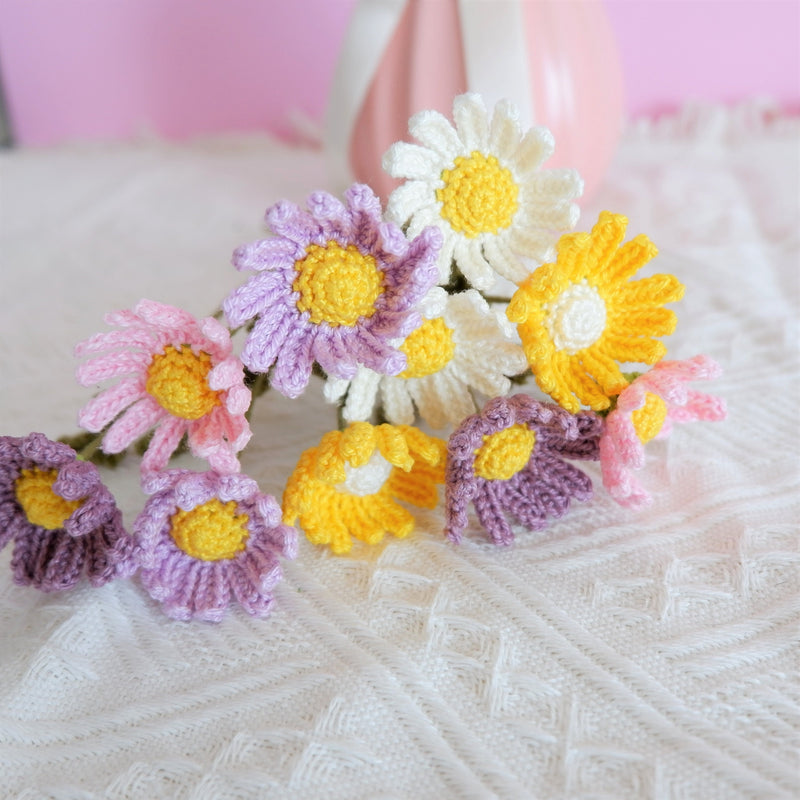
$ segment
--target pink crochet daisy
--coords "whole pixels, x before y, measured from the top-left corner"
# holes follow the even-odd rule
[[[436,227],[427,228],[410,241],[395,224],[383,221],[380,202],[369,187],[355,183],[345,194],[345,204],[326,192],[316,192],[307,199],[307,211],[285,200],[267,210],[266,219],[274,237],[239,247],[232,258],[235,268],[257,272],[224,301],[223,306],[230,327],[235,328],[254,320],[242,353],[242,360],[252,372],[270,373],[270,384],[288,397],[297,397],[306,388],[315,361],[328,375],[347,380],[354,378],[359,364],[381,374],[396,375],[406,369],[406,356],[396,345],[421,325],[422,319],[415,307],[438,278],[437,258],[442,236]]]
[[[163,469],[185,434],[191,451],[219,472],[235,472],[240,469],[236,455],[247,443],[252,434],[245,416],[252,395],[244,383],[244,371],[240,360],[233,355],[230,333],[221,323],[210,317],[199,321],[182,309],[143,299],[133,309],[109,313],[105,317],[106,324],[118,326],[119,330],[97,334],[75,347],[76,357],[93,356],[77,368],[77,380],[86,387],[113,378],[122,378],[117,384],[103,391],[86,405],[79,414],[79,424],[89,431],[100,432],[113,421],[101,441],[105,453],[120,453],[151,429],[156,428],[141,464],[142,474]]]
[[[674,422],[687,422],[696,420],[717,421],[726,418],[726,405],[723,399],[690,389],[686,385],[692,380],[717,378],[721,373],[719,365],[707,356],[700,355],[681,361],[661,361],[645,373],[635,378],[618,396],[614,410],[608,414],[600,441],[600,458],[603,483],[611,495],[621,504],[628,507],[641,507],[650,503],[651,498],[631,473],[643,467],[645,459],[645,444],[656,436],[663,437],[668,435]]]

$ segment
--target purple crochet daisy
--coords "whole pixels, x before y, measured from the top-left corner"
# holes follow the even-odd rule
[[[458,544],[468,523],[467,506],[472,501],[479,520],[496,544],[508,545],[515,539],[506,512],[530,530],[540,530],[546,526],[549,517],[559,518],[567,513],[572,497],[585,501],[592,496],[591,478],[563,459],[596,460],[599,456],[599,439],[603,420],[592,412],[584,412],[574,415],[553,404],[540,402],[525,394],[491,399],[481,412],[465,419],[449,438],[446,477],[446,536]]]
[[[133,526],[140,548],[142,583],[153,598],[161,602],[167,615],[182,620],[196,618],[214,622],[221,620],[233,596],[251,615],[266,617],[272,604],[272,590],[282,576],[279,556],[294,558],[297,551],[297,532],[281,523],[281,509],[273,497],[261,493],[255,481],[242,474],[197,473],[186,470],[168,470],[145,479],[145,491],[152,494]]]
[[[265,373],[275,364],[270,383],[288,397],[297,397],[306,387],[315,361],[329,375],[348,380],[354,378],[359,364],[386,375],[397,375],[406,368],[406,356],[390,342],[403,339],[421,325],[421,316],[413,308],[438,278],[437,258],[442,234],[432,226],[410,241],[395,224],[383,221],[380,201],[368,186],[355,184],[345,194],[346,204],[322,191],[309,196],[306,210],[283,200],[266,211],[266,222],[275,236],[239,247],[232,256],[235,268],[258,272],[226,299],[223,306],[230,327],[238,327],[256,318],[243,349],[242,361],[253,372]]]
[[[75,451],[67,445],[51,441],[41,433],[32,433],[23,438],[0,436],[0,549],[14,539],[11,566],[15,582],[49,592],[71,588],[85,572],[93,586],[100,586],[116,577],[129,577],[136,569],[133,540],[123,528],[121,514],[111,493],[101,482],[97,468],[93,464],[78,460]]]

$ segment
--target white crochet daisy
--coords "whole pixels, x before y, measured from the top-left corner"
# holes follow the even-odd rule
[[[476,289],[450,295],[439,287],[434,287],[419,306],[424,323],[399,346],[409,359],[407,369],[397,377],[386,376],[362,367],[352,381],[328,378],[324,391],[327,400],[338,403],[345,397],[343,413],[347,422],[366,420],[371,416],[379,396],[386,419],[394,424],[412,425],[415,419],[415,406],[422,418],[436,429],[448,423],[457,424],[477,410],[472,390],[491,397],[507,394],[512,386],[508,377],[521,373],[527,368],[527,362],[514,330],[503,313],[492,309]]]
[[[408,179],[390,195],[386,214],[401,225],[408,225],[408,234],[415,237],[429,224],[441,228],[445,240],[439,256],[440,284],[448,282],[453,261],[472,286],[485,291],[493,285],[497,274],[517,283],[530,273],[523,259],[531,259],[539,263],[552,259],[553,246],[561,234],[575,227],[580,209],[571,201],[582,193],[584,183],[575,169],[539,169],[555,148],[552,134],[544,127],[535,127],[522,134],[516,108],[505,100],[497,104],[490,120],[481,97],[475,93],[457,96],[453,105],[454,128],[441,113],[431,110],[418,113],[409,120],[409,132],[420,144],[397,142],[384,155],[383,167],[392,177]]]

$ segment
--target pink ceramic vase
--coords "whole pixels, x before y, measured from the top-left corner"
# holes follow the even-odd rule
[[[372,58],[372,78],[360,77],[366,91],[354,106],[350,122],[333,121],[350,129],[340,139],[347,152],[331,154],[348,161],[354,178],[372,186],[385,199],[397,183],[381,170],[381,158],[392,142],[408,138],[408,117],[423,109],[436,109],[450,118],[453,98],[467,90],[483,94],[489,108],[503,96],[520,107],[523,126],[544,125],[552,131],[557,147],[546,167],[577,167],[585,182],[584,200],[596,190],[612,157],[623,121],[622,73],[616,46],[602,3],[597,0],[409,0],[393,3],[398,18],[390,22],[385,16],[382,52]],[[360,58],[359,49],[377,47],[370,38],[365,15],[392,4],[375,0],[362,0],[355,10],[354,27],[345,43],[343,58],[353,65],[364,63],[369,70],[370,57]],[[342,92],[340,69],[336,77]]]

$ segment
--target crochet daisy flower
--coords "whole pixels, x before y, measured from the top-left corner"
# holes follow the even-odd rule
[[[135,571],[133,541],[123,528],[121,514],[110,491],[102,484],[96,467],[91,463],[79,461],[74,450],[66,445],[52,441],[40,433],[33,433],[23,438],[0,436],[0,549],[14,539],[11,565],[15,582],[21,585],[30,585],[48,593],[73,587],[84,573],[93,586],[100,586],[116,577],[127,577]]]
[[[514,538],[507,513],[531,531],[543,529],[550,518],[559,518],[567,513],[572,497],[585,502],[592,496],[591,478],[563,459],[597,459],[602,420],[590,411],[572,415],[555,405],[542,403],[526,395],[518,394],[509,397],[491,399],[481,412],[467,418],[449,438],[446,477],[446,537],[459,544],[468,523],[467,506],[472,502],[480,522],[497,545],[510,545]]]
[[[506,395],[512,386],[506,375],[515,375],[527,369],[527,362],[520,346],[515,341],[514,331],[502,312],[494,311],[475,289],[449,296],[441,287],[433,287],[420,306],[424,320],[420,328],[409,335],[400,346],[408,361],[406,369],[397,377],[387,377],[362,367],[352,382],[329,379],[325,387],[326,399],[339,402],[345,395],[344,418],[349,421],[368,419],[380,394],[384,416],[394,424],[414,424],[416,406],[422,418],[436,429],[448,423],[455,424],[476,410],[472,388],[489,396]]]
[[[576,412],[582,403],[597,411],[609,408],[611,396],[618,394],[628,385],[617,362],[641,362],[652,364],[660,360],[666,352],[665,346],[654,338],[671,334],[677,324],[674,312],[662,307],[665,303],[677,301],[683,296],[684,288],[673,275],[659,274],[635,281],[628,280],[658,252],[647,236],[640,235],[621,246],[627,225],[627,217],[603,211],[590,234],[580,233],[566,235],[559,241],[557,262],[541,265],[518,287],[507,308],[508,318],[517,325],[524,349],[539,387],[570,412]]]
[[[197,619],[220,621],[233,598],[251,615],[262,617],[268,614],[273,601],[272,590],[282,576],[279,557],[294,558],[297,550],[297,532],[281,523],[281,511],[274,498],[261,493],[255,481],[242,474],[197,473],[186,470],[167,470],[148,476],[144,489],[152,494],[133,526],[140,546],[141,582],[153,598],[161,602],[168,616],[182,620]]]
[[[571,201],[582,193],[583,183],[577,172],[571,169],[541,170],[540,166],[555,150],[551,132],[539,126],[522,135],[516,108],[505,100],[498,103],[490,120],[480,95],[466,94],[456,98],[453,105],[454,128],[440,112],[429,110],[418,113],[409,120],[409,133],[421,144],[395,143],[384,156],[383,167],[392,177],[408,179],[388,198],[387,215],[408,227],[408,234],[414,236],[426,226],[435,225],[443,232],[444,240],[439,259],[439,282],[448,282],[452,261],[475,288],[485,290],[493,285],[497,273],[517,283],[530,272],[522,259],[531,258],[540,263],[549,258],[559,234],[574,227],[580,211]]]
[[[726,405],[723,399],[687,388],[687,384],[692,380],[717,378],[722,373],[719,365],[707,356],[700,355],[691,359],[680,361],[661,361],[647,372],[635,378],[616,398],[616,405],[606,418],[605,425],[600,441],[600,460],[603,483],[611,496],[624,506],[641,507],[650,503],[651,498],[631,473],[643,467],[645,459],[645,444],[656,436],[663,437],[668,435],[674,422],[687,422],[696,420],[719,421],[726,417]]]
[[[250,404],[251,393],[244,384],[244,371],[240,360],[232,354],[230,331],[211,317],[198,321],[182,309],[143,299],[133,309],[110,313],[105,316],[106,324],[118,326],[119,330],[97,334],[75,347],[76,357],[93,356],[77,368],[77,380],[86,387],[111,378],[123,378],[120,382],[92,399],[79,413],[79,424],[89,431],[100,432],[115,419],[101,441],[105,453],[120,453],[155,426],[155,432],[141,463],[142,473],[163,469],[185,434],[192,452],[220,472],[239,471],[237,454],[249,441],[251,433],[245,414]]]
[[[409,426],[373,425],[357,421],[343,431],[331,431],[322,438],[319,445],[304,452],[287,483],[283,499],[284,521],[293,525],[298,518],[308,539],[314,544],[328,544],[335,554],[350,552],[353,537],[369,544],[379,543],[387,532],[399,538],[406,537],[414,528],[414,518],[397,500],[432,510],[438,503],[437,484],[443,483],[445,443]]]
[[[255,319],[242,353],[243,362],[254,372],[265,373],[274,365],[270,384],[289,397],[297,397],[307,386],[314,361],[328,374],[348,380],[355,376],[359,363],[383,374],[397,374],[406,368],[406,358],[390,341],[404,338],[422,322],[414,307],[436,281],[436,259],[442,239],[435,228],[426,229],[409,241],[395,224],[382,221],[381,203],[368,186],[355,184],[345,194],[346,205],[324,191],[310,195],[306,211],[285,200],[268,209],[265,220],[275,237],[239,247],[233,254],[234,267],[258,272],[225,300],[223,307],[230,325],[235,328]]]

